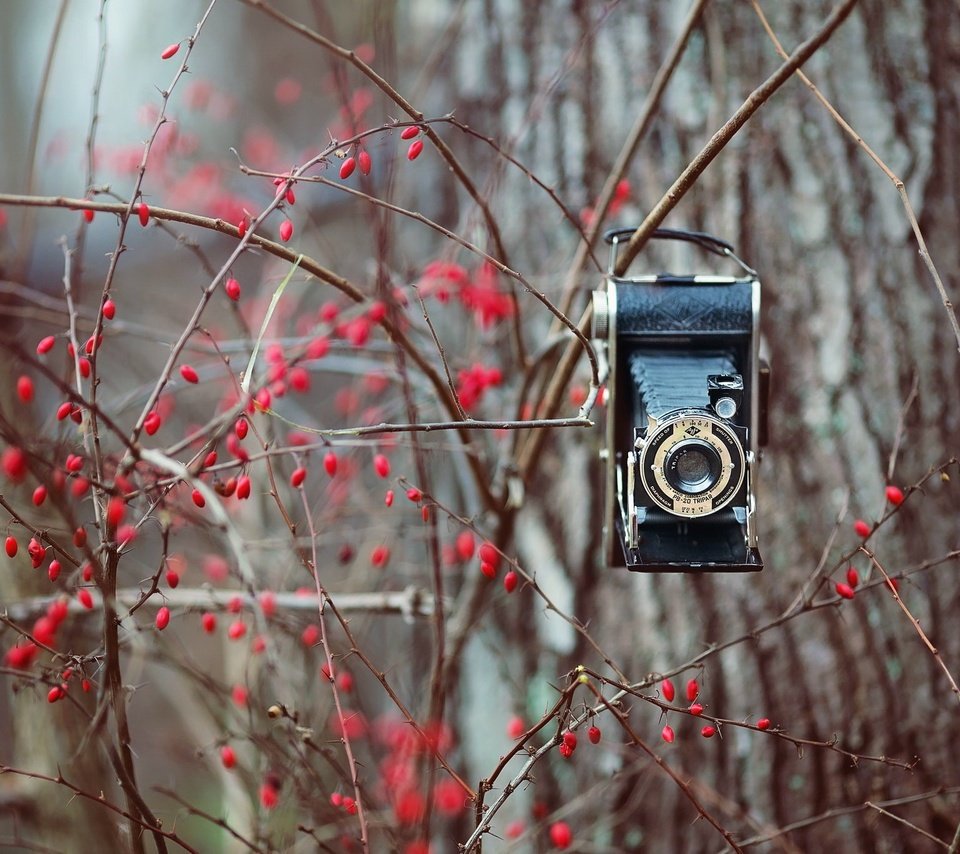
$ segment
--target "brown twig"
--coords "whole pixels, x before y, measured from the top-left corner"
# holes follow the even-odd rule
[[[865,546],[861,546],[860,551],[864,554],[883,576],[884,580],[897,603],[906,615],[921,639],[945,674],[949,682],[951,689],[958,701],[960,701],[960,688],[947,667],[938,649],[932,643],[900,596],[895,586],[890,580],[890,576],[872,551]]]
[[[621,277],[636,256],[647,243],[655,230],[679,202],[707,167],[754,113],[827,41],[853,10],[858,0],[845,0],[832,13],[819,31],[799,46],[779,68],[748,96],[744,102],[688,165],[646,217],[620,252],[615,273]]]
[[[188,844],[174,832],[163,830],[158,824],[153,825],[113,803],[109,801],[102,795],[95,795],[68,781],[60,773],[56,777],[0,764],[0,775],[8,773],[32,779],[53,783],[68,789],[76,796],[101,805],[105,808],[123,817],[132,823],[149,831],[155,836],[159,836],[179,846],[186,851],[199,854],[197,850]]]
[[[843,130],[874,162],[894,185],[897,191],[914,235],[921,257],[934,283],[946,312],[960,351],[960,327],[954,305],[931,257],[903,181],[897,176],[873,150],[802,71],[796,70],[797,75],[826,109]],[[785,55],[782,45],[770,26],[764,14],[755,0],[750,1],[765,30],[781,56]]]

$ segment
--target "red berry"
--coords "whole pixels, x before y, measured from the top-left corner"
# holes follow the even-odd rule
[[[237,640],[243,637],[247,631],[247,625],[239,618],[231,623],[228,629],[228,637],[232,640]]]
[[[401,133],[401,139],[406,140],[411,139],[419,134],[421,130],[419,126],[407,126]]]
[[[665,742],[669,743],[673,743],[675,739],[675,734],[673,729],[670,725],[665,725],[661,733],[662,738]]]
[[[414,503],[418,503],[422,498],[422,491],[415,487],[410,487],[407,491],[406,495],[409,500]]]
[[[38,568],[42,563],[46,557],[47,549],[39,542],[35,538],[31,538],[27,548],[28,553],[31,559],[31,562],[34,569]]]
[[[483,575],[489,579],[495,578],[497,573],[497,568],[496,566],[485,561],[480,561],[480,570]]]
[[[411,161],[415,160],[421,153],[423,149],[423,141],[418,139],[411,143],[407,153],[407,159]]]
[[[289,380],[291,388],[298,393],[304,393],[308,391],[310,387],[310,374],[305,368],[298,366],[291,369],[289,373]]]
[[[161,55],[161,59],[165,60],[171,58],[176,55],[180,48],[180,43],[176,43],[170,45],[162,51]]]
[[[29,376],[23,375],[18,378],[16,386],[17,394],[21,401],[25,403],[32,401],[34,397],[34,384],[32,380]]]
[[[373,464],[376,474],[381,478],[387,478],[390,473],[390,463],[386,456],[382,454],[374,455]]]
[[[578,741],[576,733],[568,730],[562,735],[563,744],[567,745],[572,750],[576,749]]]
[[[768,718],[762,718],[758,720],[756,725],[758,729],[764,731],[770,728],[771,723]]]
[[[209,634],[215,631],[217,623],[217,618],[213,613],[205,612],[201,618],[202,627],[204,632]]]
[[[664,679],[661,683],[661,692],[664,698],[668,702],[673,702],[675,695],[675,689],[671,679]]]
[[[235,767],[237,761],[234,749],[228,745],[224,745],[220,751],[220,757],[223,767],[227,769],[231,769]]]
[[[260,786],[259,794],[260,802],[264,809],[271,810],[277,806],[279,799],[278,790],[271,785],[265,783]]]
[[[689,709],[690,714],[694,716],[698,716],[702,715],[703,711],[703,706],[698,703],[693,703]]]
[[[572,842],[573,838],[573,834],[568,824],[563,821],[558,821],[551,825],[549,829],[549,835],[551,842],[555,848],[562,850],[568,848]]]
[[[473,556],[475,548],[475,541],[472,532],[468,530],[464,530],[458,534],[455,545],[457,554],[462,561],[468,560]]]
[[[194,504],[199,508],[203,508],[205,505],[205,499],[202,493],[199,489],[195,488],[191,493],[191,497]]]
[[[149,413],[145,419],[143,425],[145,432],[149,435],[154,435],[159,429],[161,425],[161,417],[155,410],[154,412]]]
[[[702,737],[709,739],[715,735],[717,731],[715,727],[711,725],[707,725],[701,729],[701,733]]]
[[[897,579],[893,578],[888,578],[885,582],[888,587],[892,592],[897,593],[899,589],[899,583]]]
[[[358,155],[358,162],[360,170],[363,175],[369,175],[372,163],[369,153],[365,150],[361,150]]]
[[[518,584],[518,576],[516,572],[511,570],[505,574],[503,582],[504,587],[507,593],[512,593],[516,588]]]
[[[251,493],[251,480],[247,475],[243,475],[238,478],[237,483],[236,495],[239,500],[245,500],[249,498]]]
[[[149,207],[146,203],[142,202],[137,206],[137,212],[140,223],[142,227],[146,227],[148,225],[150,216],[150,211]]]
[[[68,400],[58,407],[56,415],[57,420],[61,421],[66,419],[70,415],[73,410],[73,405]]]
[[[126,505],[122,498],[116,497],[112,497],[107,504],[105,516],[109,527],[115,529],[123,522],[126,512]]]
[[[592,744],[596,744],[600,742],[602,736],[601,731],[597,726],[591,726],[588,730],[588,738]]]
[[[835,586],[836,593],[843,598],[850,600],[854,599],[855,593],[851,586],[842,582],[837,582]]]
[[[102,309],[102,313],[105,319],[110,320],[114,319],[116,312],[116,303],[111,299],[107,299],[104,303]]]
[[[248,228],[248,220],[246,216],[242,217],[237,226],[238,234],[241,239],[245,236]]]
[[[88,378],[91,373],[91,362],[85,357],[80,357],[77,361],[80,374],[84,378]]]
[[[865,538],[869,536],[871,532],[870,526],[864,521],[858,518],[854,523],[854,532],[861,538]]]
[[[9,558],[13,558],[17,555],[19,546],[18,547],[18,542],[14,536],[7,536],[5,543],[5,550]]]
[[[185,364],[180,367],[180,374],[185,381],[192,384],[198,383],[199,379],[197,372],[192,366]]]
[[[95,217],[95,210],[88,208],[83,210],[82,214],[83,218],[87,223],[91,223]]]
[[[319,642],[321,634],[319,627],[315,624],[308,624],[303,630],[301,634],[301,642],[305,648],[312,648]]]
[[[58,685],[50,689],[47,696],[48,702],[52,704],[60,700],[66,693],[63,687]]]
[[[380,545],[375,547],[371,554],[371,564],[375,567],[382,567],[386,565],[389,560],[390,554],[389,550],[385,545]]]
[[[856,589],[860,582],[858,571],[852,566],[848,567],[846,575],[848,584],[851,589]]]
[[[301,467],[295,469],[291,476],[290,481],[292,487],[297,488],[303,484],[306,478],[307,472],[305,468]]]
[[[527,728],[524,720],[520,717],[515,715],[509,719],[506,729],[508,737],[513,740],[519,739],[523,735]]]
[[[158,610],[155,621],[156,628],[161,631],[168,626],[170,619],[170,609],[164,605]]]
[[[48,336],[39,341],[36,349],[37,355],[42,355],[48,353],[54,346],[56,342],[56,338],[53,336]]]
[[[237,420],[234,430],[238,439],[242,440],[246,438],[249,428],[249,423],[246,419],[241,417],[241,418]]]
[[[394,490],[388,489],[385,494],[384,502],[387,507],[391,507],[394,501]]]
[[[326,473],[331,477],[335,476],[336,472],[337,472],[338,462],[337,456],[332,452],[327,452],[324,457],[323,463]]]
[[[237,279],[233,278],[228,278],[225,283],[225,292],[230,299],[235,301],[239,300],[241,293],[240,285]]]
[[[339,172],[339,175],[342,180],[345,180],[351,176],[355,170],[357,164],[356,159],[352,156],[345,159],[341,165]]]
[[[570,759],[574,751],[570,746],[565,743],[561,743],[559,746],[559,752],[561,756],[565,759]]]
[[[279,228],[279,235],[281,240],[285,242],[289,241],[293,234],[294,229],[291,221],[288,219],[282,222]]]
[[[481,561],[491,565],[495,571],[499,567],[500,559],[500,555],[496,548],[491,543],[485,542],[479,548],[478,554]]]
[[[176,569],[170,568],[165,572],[165,579],[169,587],[175,589],[180,584],[180,574]]]
[[[87,588],[78,588],[77,595],[78,600],[84,608],[89,610],[93,608],[94,604],[91,594]]]
[[[900,505],[904,499],[904,493],[899,487],[891,485],[886,487],[886,499],[892,504],[896,506]]]
[[[294,206],[296,200],[295,193],[293,187],[289,187],[286,191],[285,196],[286,201],[289,205]]]
[[[32,496],[32,500],[35,506],[39,506],[43,504],[47,496],[47,489],[45,485],[40,485],[35,488]]]
[[[686,698],[691,702],[695,700],[699,694],[699,687],[696,679],[692,679],[687,682],[686,689]]]

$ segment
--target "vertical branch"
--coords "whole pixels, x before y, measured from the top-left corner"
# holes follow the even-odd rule
[[[27,178],[25,194],[30,195],[34,194],[36,178],[35,169],[39,139],[39,132],[44,109],[52,66],[56,55],[63,23],[70,0],[61,0],[56,16],[41,75],[41,79],[31,122],[29,140],[27,146],[27,162],[24,170]],[[29,208],[24,211],[18,256],[12,268],[16,271],[13,278],[23,279],[32,245],[35,220],[34,210]],[[101,41],[101,49],[105,48],[105,42]]]

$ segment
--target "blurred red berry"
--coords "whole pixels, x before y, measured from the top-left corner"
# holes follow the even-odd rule
[[[220,759],[224,768],[229,769],[233,769],[236,765],[237,761],[236,754],[233,748],[228,745],[224,745],[220,751]]]
[[[842,582],[837,582],[835,586],[836,592],[838,595],[845,599],[852,600],[856,594],[850,585]]]
[[[549,829],[549,835],[552,845],[559,850],[563,850],[569,847],[573,840],[573,834],[569,825],[563,821],[559,821],[552,824]]]
[[[25,403],[32,401],[34,397],[34,384],[32,380],[29,376],[23,375],[18,378],[16,386],[17,394],[20,400]]]

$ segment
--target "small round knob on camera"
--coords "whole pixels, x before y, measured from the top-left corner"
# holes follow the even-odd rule
[[[736,413],[738,406],[736,401],[731,397],[724,397],[718,399],[713,403],[714,409],[718,416],[725,419],[732,419]]]

